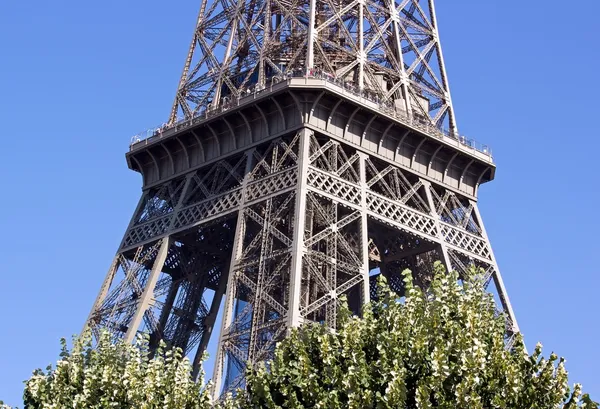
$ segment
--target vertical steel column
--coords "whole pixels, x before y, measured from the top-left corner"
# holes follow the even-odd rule
[[[264,31],[263,35],[264,41],[270,41],[272,19],[271,10],[271,2],[266,0],[265,9],[265,16],[263,26]],[[260,60],[258,68],[259,72],[257,85],[263,88],[266,87],[266,83],[265,66],[267,64],[265,60],[265,48],[263,47],[260,51]]]
[[[303,257],[306,250],[304,240],[307,194],[307,189],[308,169],[310,153],[310,139],[313,133],[305,128],[300,131],[299,140],[298,169],[298,180],[296,190],[296,194],[294,226],[294,237],[292,246],[292,258],[291,262],[288,316],[288,327],[298,327],[301,323],[300,309],[301,301],[302,269]]]
[[[316,0],[310,0],[309,13],[308,37],[307,42],[307,47],[306,64],[307,68],[314,68],[314,53],[315,31],[316,9]]]
[[[125,338],[125,342],[132,342],[135,337],[138,328],[142,320],[144,314],[149,306],[154,294],[154,289],[163,268],[167,256],[170,243],[170,237],[168,236],[163,239],[154,261],[153,266],[147,281],[143,292],[139,299],[136,311],[129,325]]]
[[[222,276],[220,280],[226,280],[226,292],[220,332],[217,347],[213,372],[213,378],[212,397],[214,401],[218,400],[221,391],[224,365],[225,363],[225,351],[223,347],[223,340],[226,331],[233,319],[234,305],[236,293],[235,278],[236,272],[235,268],[242,254],[245,231],[245,217],[244,213],[246,192],[252,168],[252,160],[254,149],[251,149],[245,152],[246,156],[246,165],[242,187],[242,197],[239,204],[236,227],[233,246],[228,270],[226,275]]]
[[[364,65],[366,60],[366,56],[364,50],[364,0],[359,0],[358,5],[359,9],[358,24],[358,32],[359,40],[358,38],[359,46],[359,56],[358,54],[359,62],[359,72],[358,79],[359,89],[363,90],[364,86]]]
[[[229,66],[232,47],[235,36],[238,23],[238,13],[234,13],[234,17],[228,22],[231,26],[230,36],[227,43],[227,47],[224,54],[218,78],[213,101],[212,101],[211,105],[215,108],[220,104],[220,100],[221,88],[223,81],[223,77],[227,70],[226,70]]]
[[[396,8],[395,1],[389,0],[390,15],[393,23],[393,28],[392,32],[396,43],[396,47],[397,57],[400,65],[401,83],[400,87],[404,98],[404,104],[408,115],[412,116],[412,108],[410,103],[409,84],[409,79],[404,66],[404,59],[402,49],[400,27],[400,18],[399,14],[401,8]]]
[[[164,330],[168,320],[172,308],[181,285],[181,281],[178,282],[173,278],[168,293],[162,308],[158,324],[158,334],[161,339],[164,335]],[[177,214],[182,207],[186,199],[188,189],[195,173],[192,172],[187,175],[178,200],[173,209],[173,213]],[[172,230],[178,217],[173,217],[168,230]]]
[[[470,204],[472,205],[482,233],[483,237],[486,241],[489,249],[493,267],[493,279],[500,299],[503,307],[508,316],[511,321],[512,328],[512,332],[516,333],[520,332],[513,309],[511,304],[498,267],[491,245],[479,211],[476,200],[469,200]]]
[[[426,195],[428,204],[430,209],[430,213],[435,219],[437,234],[439,239],[439,243],[442,259],[447,271],[452,271],[452,266],[448,251],[446,244],[445,238],[443,237],[440,223],[440,216],[437,212],[433,198],[431,192],[431,183],[427,180],[421,179]]]
[[[456,135],[458,135],[458,131],[454,114],[453,106],[450,95],[449,83],[447,78],[446,69],[441,46],[434,3],[434,0],[430,0],[428,1],[430,12],[431,23],[434,29],[434,33],[436,45],[435,45],[438,55],[438,61],[441,78],[444,88],[446,103],[448,106],[449,122],[450,130]]]
[[[359,164],[361,196],[361,219],[360,230],[361,250],[363,265],[362,269],[363,279],[361,298],[362,305],[370,302],[370,289],[369,266],[369,246],[367,204],[367,185],[366,162],[368,155],[363,152],[358,152],[359,156]]]

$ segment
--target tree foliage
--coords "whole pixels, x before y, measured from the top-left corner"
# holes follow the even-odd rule
[[[36,370],[31,378],[26,382],[24,396],[25,409],[60,409],[64,408],[77,409],[99,408],[174,409],[206,409],[210,407],[208,392],[203,386],[203,381],[196,383],[191,378],[191,365],[188,359],[183,357],[179,349],[166,349],[162,343],[154,354],[149,354],[148,337],[140,336],[133,345],[120,341],[113,343],[109,333],[105,332],[100,337],[97,346],[93,348],[89,334],[74,340],[73,348],[68,350],[65,339],[61,340],[62,352],[55,368],[48,367],[46,371]]]
[[[519,335],[510,351],[505,348],[505,317],[498,313],[492,296],[486,293],[481,278],[474,269],[460,281],[456,273],[446,274],[442,265],[436,262],[434,278],[427,293],[414,286],[410,271],[403,272],[406,298],[402,300],[391,291],[384,280],[379,281],[378,300],[366,307],[363,318],[351,316],[347,307],[343,309],[339,327],[335,333],[318,324],[308,325],[293,331],[276,349],[275,357],[268,370],[263,366],[248,373],[247,392],[239,394],[238,405],[242,408],[288,408],[365,409],[420,408],[475,409],[510,408],[553,409],[598,408],[598,404],[582,393],[580,384],[569,389],[565,361],[552,353],[549,358],[542,358],[542,344],[537,345],[532,355],[528,355]]]

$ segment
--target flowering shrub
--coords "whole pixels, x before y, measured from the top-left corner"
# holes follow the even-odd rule
[[[243,408],[295,408],[352,409],[433,408],[456,409],[525,408],[550,409],[599,408],[581,389],[580,385],[569,388],[564,359],[552,354],[547,359],[542,357],[542,347],[539,343],[530,357],[519,335],[509,351],[505,346],[505,317],[498,313],[493,297],[486,292],[479,274],[474,270],[460,281],[456,273],[447,274],[440,263],[435,263],[435,274],[430,288],[425,292],[414,285],[409,271],[404,271],[405,299],[401,299],[389,289],[384,279],[379,282],[378,299],[365,309],[364,318],[352,317],[347,308],[343,309],[339,327],[335,333],[320,325],[308,325],[296,330],[278,346],[269,371],[263,366],[248,374],[247,392],[239,394],[238,405]]]
[[[55,368],[48,367],[46,371],[36,370],[33,375],[26,383],[24,398],[25,409],[58,409],[67,408],[78,409],[99,408],[174,409],[205,409],[210,407],[208,393],[201,380],[197,383],[191,379],[191,365],[188,359],[181,356],[181,351],[177,349],[167,350],[162,343],[153,357],[149,356],[148,337],[139,336],[133,345],[120,341],[113,344],[109,332],[103,332],[100,337],[97,346],[93,348],[89,334],[75,340],[72,350],[68,350],[65,339],[61,340],[62,346],[61,358],[57,363]]]

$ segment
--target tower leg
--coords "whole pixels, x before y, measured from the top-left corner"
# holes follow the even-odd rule
[[[290,299],[288,309],[288,327],[298,327],[301,323],[301,291],[303,274],[302,267],[304,255],[306,251],[304,234],[306,221],[307,197],[306,183],[308,174],[310,139],[311,134],[307,129],[303,129],[299,134],[298,183],[296,189],[294,225],[294,237],[292,246],[292,255],[290,277]]]
[[[362,208],[361,212],[360,227],[360,242],[362,261],[363,264],[362,269],[363,281],[361,287],[361,304],[366,304],[370,302],[370,282],[369,257],[369,241],[368,222],[367,189],[366,154],[359,152],[360,159],[359,166],[361,197],[361,202],[360,204]]]
[[[473,206],[474,212],[481,228],[483,237],[486,239],[489,248],[493,271],[492,272],[492,277],[496,287],[496,289],[504,310],[509,320],[507,327],[508,331],[513,334],[520,332],[514,312],[498,267],[496,259],[494,254],[486,231],[476,202],[471,200],[471,205]]]
[[[155,315],[157,294],[162,294],[167,292],[171,282],[168,278],[159,280],[169,248],[169,238],[163,238],[153,243],[141,245],[133,249],[119,252],[115,259],[92,311],[86,325],[98,337],[100,328],[110,331],[115,339],[124,338],[129,341],[133,340],[137,331],[141,329],[143,322],[146,326],[145,330],[152,332],[158,329],[158,319]]]
[[[147,309],[154,296],[154,290],[166,258],[170,243],[169,237],[165,237],[161,241],[160,247],[157,255],[154,261],[152,269],[143,291],[138,301],[137,308],[131,321],[125,337],[126,342],[132,342],[137,332],[138,328]]]
[[[213,373],[213,387],[212,394],[214,401],[220,397],[222,388],[223,372],[225,368],[226,360],[226,351],[223,346],[224,340],[227,335],[227,331],[233,320],[236,291],[236,286],[235,267],[239,263],[242,256],[245,232],[244,204],[242,201],[238,211],[234,241],[228,269],[225,276],[221,277],[221,281],[226,280],[219,285],[226,288],[225,295],[224,309],[219,336]],[[248,182],[251,176],[254,150],[246,152],[246,167],[242,184],[244,189],[247,188]]]

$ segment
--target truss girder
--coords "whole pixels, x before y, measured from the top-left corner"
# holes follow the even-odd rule
[[[373,218],[429,240],[437,240],[442,237],[446,245],[468,253],[476,258],[491,261],[491,250],[488,242],[484,239],[475,235],[464,229],[439,220],[428,212],[421,212],[408,206],[401,200],[393,200],[370,189],[366,190],[367,213]],[[308,177],[308,190],[338,201],[348,207],[360,209],[361,194],[360,186],[339,178],[333,174],[314,167],[310,165]],[[400,169],[395,169],[400,173]]]
[[[318,72],[344,82],[351,86],[378,94],[381,100],[436,126],[456,132],[456,126],[439,38],[433,1],[413,0],[324,0],[202,0],[199,14],[171,113],[170,124],[181,118],[190,119],[204,111],[219,106],[224,99],[240,98],[250,89],[266,87],[271,77],[282,78],[301,73]]]
[[[186,206],[182,206],[176,211],[171,211],[166,215],[153,218],[143,223],[134,225],[128,232],[123,243],[123,248],[129,248],[164,235],[169,232],[186,230],[191,227],[211,222],[222,217],[236,212],[244,196],[249,200],[260,200],[295,185],[297,176],[294,168],[287,168],[251,182],[243,189],[240,183],[225,191],[219,190],[212,193],[207,192],[206,197],[197,202],[192,202]],[[218,163],[212,166],[219,166]],[[203,169],[197,172],[204,172]]]

